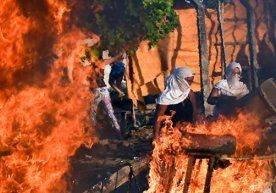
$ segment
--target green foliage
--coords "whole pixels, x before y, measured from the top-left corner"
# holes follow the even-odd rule
[[[162,39],[178,25],[178,18],[174,10],[172,9],[173,5],[173,0],[167,0],[163,1],[157,0],[144,0],[143,2],[143,6],[147,14],[147,20],[145,21],[145,25],[147,30],[146,39],[150,40],[150,46],[154,46],[161,39]]]
[[[143,40],[149,40],[150,46],[154,46],[158,41],[162,39],[178,25],[178,18],[173,8],[173,0],[89,0],[91,1],[85,0],[89,3],[85,4],[91,7],[92,4],[95,7],[103,6],[103,9],[99,11],[90,9],[90,13],[86,16],[88,24],[86,26],[92,31],[100,35],[101,37],[101,49],[109,49],[112,55],[120,52],[123,48],[128,50],[137,48],[138,44]]]

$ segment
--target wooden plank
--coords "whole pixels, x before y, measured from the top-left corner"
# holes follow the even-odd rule
[[[134,104],[133,104],[131,112],[132,117],[133,121],[133,128],[137,128],[138,127],[136,122],[137,122],[135,108]]]
[[[221,40],[220,44],[221,48],[221,60],[222,74],[222,78],[225,78],[226,64],[226,53],[225,49],[224,34],[223,16],[224,12],[224,7],[223,3],[219,0],[217,0],[217,12],[219,24],[219,29]]]
[[[8,156],[12,154],[12,151],[10,150],[0,150],[0,157]]]
[[[275,11],[273,7],[272,2],[266,1],[264,1],[266,8],[267,11],[268,9],[268,13],[266,18],[267,22],[267,25],[269,28],[268,32],[269,36],[269,40],[270,38],[272,45],[273,43],[274,48],[276,48],[276,39],[274,31],[275,27],[273,17],[274,10]]]
[[[222,21],[227,22],[245,22],[248,20],[245,18],[224,18],[224,20]]]
[[[204,156],[206,155],[207,157],[210,155],[231,155],[235,153],[236,147],[236,140],[234,136],[230,135],[210,135],[191,133],[184,133],[183,138],[189,139],[191,143],[190,142],[189,146],[184,149],[184,152],[189,155],[193,155],[195,156],[199,155]]]
[[[273,182],[272,185],[272,193],[276,193],[276,182]]]
[[[231,46],[244,45],[248,43],[247,41],[238,41],[234,42],[224,42],[224,45],[227,46]],[[222,46],[222,42],[218,43],[213,44],[216,46]]]
[[[269,79],[265,81],[261,84],[260,89],[261,92],[263,97],[271,109],[276,113],[276,81],[272,78]]]
[[[92,187],[90,190],[86,190],[86,193],[108,193],[113,191],[117,188],[129,181],[129,175],[132,171],[135,176],[137,175],[146,169],[148,166],[150,159],[149,157],[143,157],[138,160],[134,160],[129,162],[128,165],[125,166],[120,169],[116,172],[114,173],[107,179],[103,182],[100,182]]]
[[[208,165],[208,167],[206,176],[204,189],[204,193],[210,193],[211,180],[213,171],[214,170],[215,158],[216,157],[210,157]]]
[[[191,177],[193,169],[195,162],[195,157],[193,156],[189,156],[187,168],[186,172],[184,185],[183,192],[184,193],[188,193],[189,188],[190,184]]]

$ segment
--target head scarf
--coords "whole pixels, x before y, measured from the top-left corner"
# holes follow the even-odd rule
[[[227,78],[231,78],[232,77],[232,73],[235,68],[239,68],[240,72],[242,72],[242,69],[240,63],[235,62],[231,62],[226,68],[226,76]]]
[[[235,68],[239,68],[241,74],[242,70],[241,65],[239,63],[235,62],[232,62],[227,66],[226,71],[226,79],[229,85],[229,87],[237,87],[237,84],[238,86],[240,80],[240,76],[239,74],[233,75],[233,71]]]
[[[247,87],[244,83],[240,81],[240,76],[239,74],[233,75],[233,71],[235,68],[239,68],[240,72],[242,72],[241,66],[239,63],[235,62],[231,62],[227,67],[226,70],[226,79],[221,80],[217,83],[213,87],[219,90],[219,94],[229,96],[233,96],[240,97],[245,95],[249,93],[249,91]]]
[[[157,103],[163,105],[168,105],[177,104],[181,102],[186,99],[189,94],[190,90],[190,86],[184,78],[190,77],[194,76],[192,70],[186,67],[179,67],[174,69],[173,73],[169,76],[166,82],[166,87],[162,94],[161,94],[157,100]]]

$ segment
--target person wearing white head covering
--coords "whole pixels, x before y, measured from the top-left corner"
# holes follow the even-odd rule
[[[235,101],[243,97],[249,93],[249,91],[247,87],[244,83],[240,81],[242,70],[241,65],[236,62],[232,62],[227,66],[226,71],[226,78],[221,80],[217,83],[214,86],[208,98],[207,102],[212,105],[216,105],[213,112],[213,116],[217,117],[219,113],[220,114],[224,114],[221,112],[228,112],[233,109],[231,108],[229,104],[227,107],[227,99],[230,105],[230,101]]]
[[[175,122],[183,120],[185,120],[185,117],[180,117],[186,114],[182,112],[178,113],[177,111],[181,111],[186,108],[185,105],[184,101],[189,98],[192,106],[192,114],[193,118],[197,118],[196,102],[194,94],[190,87],[192,83],[194,78],[194,74],[191,69],[190,69],[186,67],[176,67],[173,72],[167,79],[166,83],[166,87],[165,89],[158,98],[157,101],[156,113],[155,118],[154,130],[154,134],[155,138],[158,138],[159,136],[161,126],[161,122],[159,118],[160,117],[164,115],[168,110],[169,112],[170,107],[176,107],[176,112],[176,113],[173,118],[176,117]],[[171,110],[175,110],[175,109],[171,109]],[[179,118],[177,118],[178,115]]]

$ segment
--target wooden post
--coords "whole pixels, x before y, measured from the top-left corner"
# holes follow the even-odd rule
[[[256,45],[254,37],[255,37],[255,28],[254,21],[253,10],[248,0],[241,0],[241,2],[246,9],[247,13],[247,17],[248,35],[249,44],[250,60],[250,64],[252,77],[253,83],[253,88],[255,89],[260,86],[259,85],[258,75],[259,67],[257,60],[257,57],[255,45]]]
[[[210,93],[210,89],[209,68],[209,55],[207,45],[206,25],[205,22],[205,6],[197,0],[193,0],[193,1],[197,6],[197,15],[198,35],[199,54],[200,62],[200,67],[201,87],[202,98],[204,109],[205,115],[207,115],[211,114],[211,106],[207,103],[207,99]]]
[[[187,168],[186,172],[184,185],[183,192],[184,193],[188,193],[189,188],[190,184],[191,178],[192,173],[195,162],[195,157],[193,156],[189,156]]]
[[[216,157],[210,157],[209,160],[207,172],[206,176],[204,189],[204,193],[210,193],[211,180],[213,171],[214,170],[215,158]]]
[[[276,38],[274,32],[274,27],[275,29],[274,25],[273,14],[274,11],[272,2],[267,1],[263,2],[265,3],[265,7],[267,11],[266,20],[267,20],[268,32],[269,38],[275,49],[276,49]]]
[[[138,126],[137,127],[137,122],[135,108],[134,104],[133,103],[131,112],[133,123],[133,128],[137,128]]]
[[[225,78],[226,62],[226,53],[225,49],[224,34],[224,28],[223,24],[224,20],[223,21],[224,6],[222,2],[220,1],[222,0],[217,0],[217,15],[219,23],[219,29],[221,40],[220,45],[221,43],[221,60],[222,74],[222,78]]]

